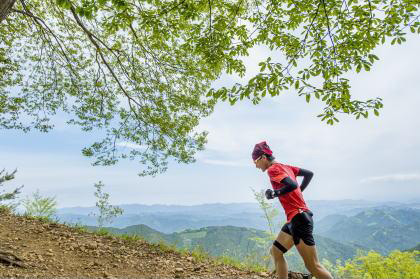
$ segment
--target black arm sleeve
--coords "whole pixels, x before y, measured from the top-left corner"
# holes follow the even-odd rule
[[[303,190],[307,187],[311,180],[313,176],[313,172],[305,169],[300,168],[299,171],[298,176],[302,176],[304,177],[300,187],[302,192]]]
[[[290,192],[294,190],[298,187],[298,184],[289,177],[287,177],[282,180],[281,179],[281,184],[285,185],[280,189],[274,191],[276,196],[284,195],[285,194]]]

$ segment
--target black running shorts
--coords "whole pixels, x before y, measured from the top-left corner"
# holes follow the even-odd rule
[[[316,245],[313,236],[313,218],[312,220],[313,213],[310,211],[305,211],[297,214],[292,218],[291,222],[287,223],[283,226],[281,230],[286,233],[292,236],[295,245],[299,244],[301,238],[305,244],[311,246]]]

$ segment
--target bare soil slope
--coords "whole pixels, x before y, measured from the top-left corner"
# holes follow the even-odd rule
[[[0,278],[137,278],[261,278],[268,277],[268,274],[251,272],[224,265],[217,264],[209,260],[197,260],[189,255],[185,255],[142,241],[128,241],[112,236],[100,236],[60,224],[46,222],[30,218],[0,213]]]

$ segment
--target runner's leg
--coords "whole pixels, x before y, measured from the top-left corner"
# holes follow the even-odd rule
[[[314,245],[308,245],[303,242],[305,241],[300,240],[296,247],[303,259],[306,267],[311,274],[318,279],[330,279],[334,278],[331,275],[320,263],[317,256],[316,246]]]
[[[270,252],[273,257],[276,270],[277,276],[280,279],[287,279],[288,277],[288,265],[286,260],[284,257],[284,252],[282,251],[277,247],[273,245],[272,246]],[[281,231],[278,235],[276,240],[285,248],[289,251],[293,246],[294,245],[292,235],[288,234],[283,231]]]

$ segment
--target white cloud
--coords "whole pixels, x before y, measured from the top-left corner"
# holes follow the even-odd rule
[[[393,182],[412,181],[420,181],[420,174],[416,173],[412,173],[414,174],[394,174],[379,176],[365,178],[360,181],[362,183],[389,182]]]

